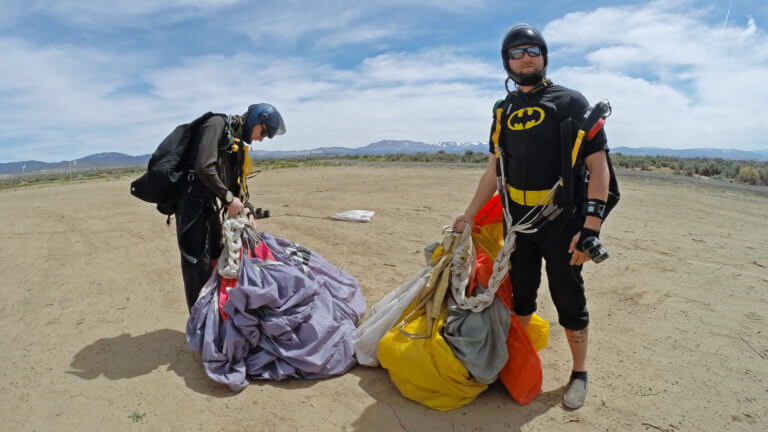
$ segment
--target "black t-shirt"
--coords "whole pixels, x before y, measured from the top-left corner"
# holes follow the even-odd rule
[[[560,122],[571,116],[579,125],[590,106],[586,99],[581,93],[562,86],[550,85],[539,87],[528,93],[516,92],[510,94],[502,106],[506,107],[501,116],[499,142],[504,160],[505,175],[508,185],[523,190],[545,190],[551,188],[559,178],[561,171],[561,149]],[[583,142],[580,153],[580,160],[600,150],[608,150],[605,132],[602,130],[591,139]],[[492,136],[496,126],[495,111],[491,132]],[[494,153],[493,141],[489,140],[490,152]]]

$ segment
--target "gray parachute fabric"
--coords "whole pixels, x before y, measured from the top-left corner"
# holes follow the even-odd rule
[[[189,345],[193,350],[201,352],[205,369],[210,378],[238,391],[248,386],[248,378],[279,380],[290,378],[318,379],[343,373],[355,365],[353,341],[356,333],[356,326],[365,310],[366,304],[356,280],[315,253],[292,242],[261,232],[260,237],[275,259],[275,261],[243,256],[237,284],[226,292],[228,298],[220,310],[219,297],[222,278],[215,272],[202,291],[191,312],[187,325],[187,337]],[[222,308],[226,319],[221,314]]]
[[[511,320],[511,313],[496,296],[491,305],[479,312],[461,309],[452,298],[448,299],[449,314],[442,328],[443,336],[455,355],[478,382],[485,384],[491,384],[498,378],[501,370],[507,362],[509,355],[506,341]]]

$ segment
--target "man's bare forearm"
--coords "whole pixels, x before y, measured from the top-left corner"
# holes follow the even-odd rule
[[[496,191],[497,186],[496,165],[495,155],[491,155],[488,164],[487,168],[481,177],[474,195],[471,201],[465,211],[465,215],[473,217],[477,214],[486,202],[493,196]]]
[[[589,173],[588,194],[588,198],[606,201],[608,197],[610,174],[607,163],[607,159],[605,151],[600,151],[588,156],[585,160]],[[587,228],[599,231],[601,227],[602,222],[599,218],[592,216],[587,216],[584,225]]]

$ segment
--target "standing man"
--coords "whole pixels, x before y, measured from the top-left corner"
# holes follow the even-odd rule
[[[221,223],[219,218],[217,200],[230,216],[235,216],[245,209],[254,227],[256,226],[254,218],[255,212],[247,201],[248,196],[244,171],[244,162],[250,159],[242,142],[249,144],[254,140],[261,141],[266,137],[271,138],[285,133],[285,126],[282,117],[275,107],[268,103],[250,105],[245,115],[212,115],[200,125],[192,141],[195,157],[188,178],[190,184],[180,198],[176,212],[177,238],[181,255],[181,266],[188,308],[192,308],[203,286],[213,273],[212,260],[217,258],[222,251]]]
[[[499,101],[494,109],[494,121],[491,133],[491,155],[474,196],[465,211],[454,223],[454,230],[462,231],[467,223],[471,225],[476,214],[497,190],[497,159],[493,142],[498,142],[507,184],[503,185],[512,219],[515,224],[536,205],[553,203],[552,194],[546,194],[561,177],[563,168],[561,122],[569,117],[580,123],[589,108],[587,101],[579,92],[554,84],[546,78],[547,46],[542,34],[530,24],[517,24],[509,29],[502,43],[501,54],[507,75],[516,85],[516,91],[509,91],[505,101]],[[551,296],[557,310],[560,324],[564,327],[573,360],[572,372],[563,400],[565,406],[573,409],[581,407],[587,395],[587,372],[586,363],[589,317],[586,304],[584,283],[581,274],[582,264],[590,259],[580,242],[586,237],[599,236],[603,215],[594,208],[604,209],[608,195],[610,174],[608,166],[606,137],[602,130],[589,140],[584,140],[574,173],[588,171],[588,184],[583,176],[576,175],[572,197],[564,197],[562,187],[553,202],[571,202],[558,217],[534,233],[517,235],[515,249],[510,259],[510,279],[513,286],[514,312],[525,327],[536,309],[537,290],[541,280],[541,259],[545,260]],[[573,136],[565,140],[573,144]]]

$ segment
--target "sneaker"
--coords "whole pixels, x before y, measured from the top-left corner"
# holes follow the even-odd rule
[[[587,380],[586,373],[582,374],[572,374],[572,375],[563,398],[563,405],[568,408],[573,409],[577,409],[581,407],[586,399],[587,391]]]

